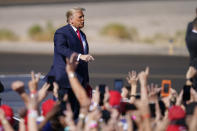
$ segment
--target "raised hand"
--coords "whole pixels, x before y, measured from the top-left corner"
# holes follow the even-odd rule
[[[121,96],[123,99],[127,99],[127,97],[129,93],[128,89],[125,87],[123,87],[121,91]]]
[[[40,75],[42,74],[38,73],[38,75],[35,75],[35,74],[32,70],[31,75],[31,79],[28,83],[29,89],[31,93],[36,92],[38,87],[38,83],[40,79]]]
[[[0,108],[0,119],[1,121],[5,119],[6,119],[5,113],[2,108],[1,110]]]
[[[104,104],[106,101],[107,103],[110,97],[109,88],[107,85],[105,88],[104,100]]]
[[[132,70],[132,71],[128,73],[128,77],[126,78],[128,83],[130,84],[131,90],[130,95],[131,95],[130,99],[130,103],[132,103],[136,100],[135,99],[137,88],[137,82],[139,78],[136,72],[137,71]]]
[[[86,131],[90,131],[94,129],[97,130],[98,128],[98,122],[101,116],[101,114],[100,110],[97,109],[93,111],[89,113],[88,112],[87,118],[88,116],[88,119],[85,125],[85,129]]]
[[[14,131],[14,130],[7,119],[6,120],[6,116],[5,113],[3,109],[0,109],[0,117],[1,125],[2,125],[4,130],[7,131]]]
[[[47,92],[50,86],[50,84],[46,83],[44,83],[44,84],[40,90],[38,92],[38,102],[41,102],[45,97],[46,99],[46,97],[48,94],[48,92]]]
[[[59,87],[57,83],[55,82],[53,82],[53,88],[54,86],[53,90],[53,94],[58,100],[58,93]]]
[[[26,105],[26,107],[29,100],[29,96],[28,95],[25,91],[24,82],[20,81],[14,81],[11,86],[12,90],[16,91],[20,96]]]
[[[145,72],[147,77],[149,75],[150,69],[149,67],[146,67]]]
[[[190,66],[186,74],[186,79],[189,79],[194,77],[197,73],[197,71],[194,67]]]
[[[25,118],[27,112],[27,108],[23,108],[25,107],[21,108],[18,110],[18,115],[19,113],[20,118]]]
[[[190,131],[196,131],[197,127],[197,105],[194,110],[193,117],[192,115],[191,122],[189,123],[189,127]]]
[[[140,89],[141,93],[141,99],[147,101],[148,100],[147,87],[147,80],[149,73],[149,67],[146,67],[145,71],[140,72],[139,75],[138,75],[141,87],[141,91]]]
[[[24,87],[24,82],[20,81],[14,81],[11,86],[12,90],[16,91],[17,93],[21,94],[25,92]]]
[[[145,71],[140,72],[138,76],[139,78],[140,84],[142,85],[146,85],[147,84],[147,80],[149,73],[149,67],[146,67]]]
[[[72,130],[76,130],[76,126],[73,119],[73,113],[71,107],[69,103],[68,102],[66,106],[67,108],[65,112],[64,110],[65,117],[65,121],[71,129]]]
[[[153,83],[149,86],[150,85],[147,86],[149,99],[149,103],[151,100],[151,102],[155,102],[159,99],[156,98],[158,98],[157,95],[160,91],[162,89],[158,88],[158,85],[157,84],[153,84]]]
[[[75,71],[77,67],[78,63],[77,59],[78,55],[77,53],[73,53],[70,58],[71,59],[66,58],[67,66],[66,67],[66,71],[69,72],[75,72]]]
[[[100,101],[100,96],[99,87],[97,85],[95,91],[93,94],[92,101],[96,104],[98,105]]]
[[[136,71],[133,70],[129,72],[127,78],[126,78],[128,83],[131,85],[137,85],[138,77]]]

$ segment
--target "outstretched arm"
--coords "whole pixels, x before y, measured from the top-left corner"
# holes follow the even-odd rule
[[[73,53],[70,58],[71,59],[66,59],[67,63],[66,69],[68,76],[71,87],[79,102],[81,107],[87,106],[87,108],[90,104],[90,100],[86,93],[85,89],[83,87],[80,83],[76,76],[75,75],[75,70],[77,66],[78,63],[76,62],[77,54],[75,53]]]
[[[148,99],[147,80],[149,73],[149,68],[148,66],[145,70],[145,71],[140,72],[138,77],[139,77],[140,84],[141,90],[141,99],[139,103],[138,105],[137,103],[137,106],[141,112],[142,118],[144,119],[143,124],[144,129],[147,131],[151,131],[150,118],[150,113],[148,103]]]
[[[132,71],[128,73],[127,81],[130,85],[131,89],[130,96],[130,103],[134,103],[136,96],[137,89],[137,85],[138,77],[136,71],[133,71],[132,69]]]
[[[84,61],[89,62],[90,62],[94,60],[93,56],[89,54],[85,55],[81,54],[79,54],[75,52],[71,49],[69,47],[69,42],[65,35],[60,31],[57,31],[55,34],[54,39],[55,47],[55,51],[56,51],[62,55],[68,58],[70,58],[70,56],[74,53],[76,53],[78,57],[78,62],[80,58],[82,60]]]

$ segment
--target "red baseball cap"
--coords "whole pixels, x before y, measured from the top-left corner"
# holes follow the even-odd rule
[[[51,111],[51,110],[54,106],[56,102],[54,101],[55,100],[50,99],[46,100],[44,103],[43,101],[42,108],[42,115],[44,116],[48,115],[46,114]]]
[[[121,98],[121,94],[117,91],[113,90],[109,92],[110,94],[109,102],[111,106],[118,106],[120,104]]]
[[[13,111],[11,107],[7,105],[4,104],[0,106],[0,108],[4,111],[6,118],[10,123],[11,124],[15,123],[14,122],[13,115]],[[0,124],[1,124],[1,123],[0,122]]]
[[[179,106],[172,106],[169,110],[168,116],[169,120],[176,120],[181,119],[185,117],[185,111]]]

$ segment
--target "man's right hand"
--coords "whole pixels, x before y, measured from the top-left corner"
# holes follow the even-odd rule
[[[192,78],[197,74],[197,70],[192,66],[190,66],[186,74],[186,79],[188,79]]]
[[[80,59],[87,62],[90,62],[94,60],[93,56],[92,56],[88,54],[86,55],[82,55],[81,54]]]

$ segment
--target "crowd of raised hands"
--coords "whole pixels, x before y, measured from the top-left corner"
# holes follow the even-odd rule
[[[21,108],[19,112],[20,117],[17,124],[19,126],[14,126],[13,118],[8,118],[5,109],[1,107],[7,105],[2,105],[0,108],[0,116],[1,126],[0,130],[9,131],[19,130],[20,131],[94,131],[197,131],[197,92],[192,88],[190,88],[190,92],[191,96],[189,100],[185,101],[183,98],[183,89],[179,94],[172,88],[170,88],[170,92],[168,96],[162,97],[161,94],[161,88],[156,84],[148,82],[149,73],[150,71],[149,67],[138,73],[133,70],[129,72],[126,79],[130,87],[123,87],[121,93],[115,90],[111,90],[106,85],[105,92],[103,95],[103,99],[100,98],[101,94],[98,87],[95,87],[92,97],[88,96],[86,91],[82,86],[77,78],[74,74],[78,63],[74,60],[77,54],[73,54],[70,59],[66,59],[68,65],[65,68],[69,77],[70,84],[73,91],[80,104],[80,111],[78,119],[73,119],[73,114],[67,95],[64,96],[62,100],[58,100],[58,85],[55,81],[53,84],[54,87],[52,92],[48,90],[50,86],[47,82],[42,87],[38,88],[38,83],[40,78],[40,74],[35,75],[33,71],[31,74],[32,79],[28,82],[29,94],[25,91],[23,81],[16,81],[12,83],[11,87],[13,91],[17,92],[24,102],[26,107]],[[55,100],[50,99],[46,99],[48,93],[53,93]],[[187,75],[188,78],[194,74],[191,68]],[[191,86],[191,82],[186,81],[187,86]]]

